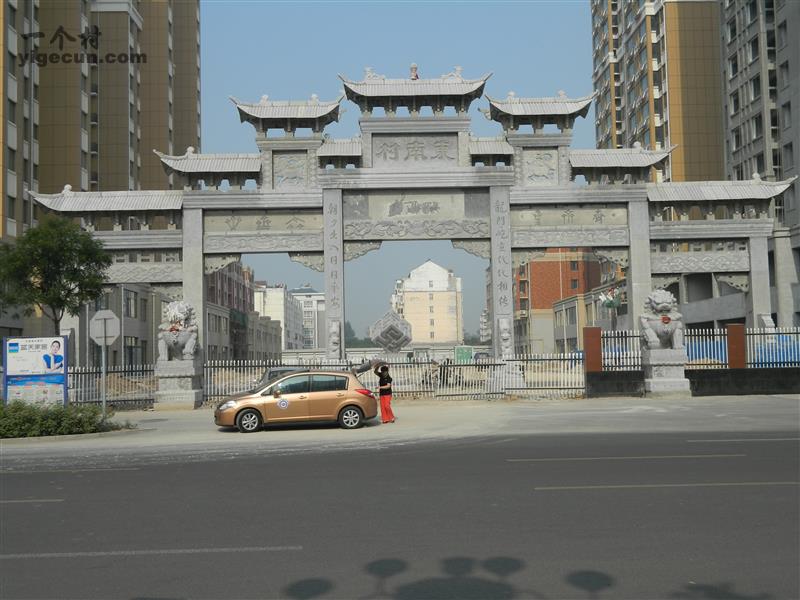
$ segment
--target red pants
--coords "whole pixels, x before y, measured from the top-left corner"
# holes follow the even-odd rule
[[[393,422],[395,419],[391,406],[392,395],[380,395],[380,401],[381,419],[383,423]]]

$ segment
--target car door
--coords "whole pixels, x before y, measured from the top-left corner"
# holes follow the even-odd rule
[[[306,374],[288,377],[277,382],[262,393],[265,399],[266,422],[287,422],[308,420],[309,412],[309,404],[310,376]],[[274,394],[277,388],[278,394]]]
[[[311,392],[309,396],[309,416],[311,420],[329,420],[338,418],[338,407],[345,398],[347,393],[348,377],[343,375],[323,374],[313,374],[311,378]]]

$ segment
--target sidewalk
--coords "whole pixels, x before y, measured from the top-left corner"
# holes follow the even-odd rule
[[[108,449],[121,452],[150,449],[186,447],[201,451],[258,447],[264,450],[317,447],[348,447],[361,445],[412,444],[421,442],[498,436],[597,433],[721,431],[792,431],[800,429],[800,399],[788,396],[735,396],[693,398],[666,401],[637,398],[619,398],[537,401],[452,401],[400,400],[393,403],[397,417],[397,423],[383,425],[375,418],[358,430],[343,430],[334,425],[299,425],[267,427],[264,431],[246,435],[214,426],[211,409],[134,411],[118,412],[113,419],[119,423],[130,422],[136,429],[109,433],[0,441],[4,457],[32,452],[74,452]]]

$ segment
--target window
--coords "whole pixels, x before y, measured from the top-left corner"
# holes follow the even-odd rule
[[[16,102],[10,99],[7,99],[7,111],[8,113],[6,118],[13,123],[16,123],[17,118],[16,115],[16,108],[17,106]]]
[[[759,55],[759,41],[757,36],[748,42],[748,50],[747,48],[749,62],[752,62],[758,59]]]
[[[763,118],[760,114],[756,115],[752,121],[752,138],[757,139],[763,135]],[[763,155],[762,158],[763,161]]]
[[[147,319],[148,309],[148,301],[145,297],[140,300],[140,311],[139,315],[142,320],[146,320]]]
[[[740,109],[740,100],[739,91],[737,90],[732,94],[730,96],[730,114],[733,115],[737,113]]]
[[[786,62],[782,63],[780,67],[778,67],[778,73],[780,76],[781,83],[781,87],[786,87],[789,83],[789,61],[787,60]]]
[[[433,288],[434,282],[429,280],[428,285],[429,288]]]
[[[789,143],[783,146],[783,156],[782,165],[788,166],[794,164],[793,151],[793,143]]]
[[[736,37],[737,33],[736,21],[735,18],[728,22],[727,27],[727,41],[730,42]]]
[[[136,318],[137,314],[138,293],[128,290],[124,290],[124,317]]]
[[[739,70],[738,61],[738,55],[734,55],[728,59],[729,74],[729,78],[733,78],[737,75]]]
[[[760,173],[758,174],[763,174],[765,170],[765,162],[763,153],[759,153],[754,160],[754,171]]]
[[[430,319],[429,321],[429,325],[432,327],[435,326],[435,322],[434,319]]]
[[[429,313],[434,313],[434,308],[433,306],[429,306]]]
[[[573,289],[578,289],[578,279],[571,279],[570,284],[570,288]]]
[[[783,104],[781,108],[781,117],[784,129],[791,126],[791,117],[792,119],[791,110],[791,102],[786,102],[788,103]]]
[[[291,394],[308,393],[310,386],[309,381],[310,377],[306,375],[291,377],[279,383],[278,388],[282,394]]]
[[[7,156],[7,169],[13,172],[16,172],[16,151],[7,146],[6,150]]]
[[[573,271],[578,271],[578,261],[570,261],[570,270]]]
[[[429,300],[433,300],[434,298],[434,294],[429,292],[428,297]]]
[[[741,128],[736,126],[733,131],[733,143],[732,141],[734,151],[739,149],[742,145],[742,141]]]
[[[748,22],[754,21],[758,16],[757,0],[751,0],[747,7],[747,16]]]
[[[777,39],[778,47],[782,48],[786,45],[787,35],[787,24],[785,20],[778,25],[777,30]]]
[[[429,335],[430,339],[434,339],[435,338],[435,334],[432,330]]]
[[[345,377],[329,375],[312,375],[311,392],[317,392],[340,391],[348,389],[348,379]]]
[[[571,325],[576,324],[576,307],[570,307],[566,309],[566,314],[567,324]]]
[[[757,99],[761,97],[761,79],[759,74],[749,81],[750,87],[750,97],[751,101]]]

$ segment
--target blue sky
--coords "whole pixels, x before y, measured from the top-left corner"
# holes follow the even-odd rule
[[[592,92],[590,11],[588,0],[508,2],[311,2],[221,1],[201,0],[202,152],[255,152],[254,129],[248,124],[241,124],[228,96],[255,102],[265,93],[275,100],[305,99],[315,92],[322,101],[338,97],[342,86],[337,73],[360,81],[365,65],[389,77],[405,77],[412,62],[418,63],[421,77],[437,77],[461,65],[467,79],[493,72],[485,90],[490,96],[503,97],[512,89],[518,96],[549,96],[561,90],[576,98]],[[463,279],[465,330],[476,333],[485,297],[484,260],[452,248],[449,242],[392,242],[346,265],[346,316],[359,336],[388,309],[393,282],[429,258],[452,270]],[[309,283],[322,291],[323,275],[290,261],[285,255],[249,255],[245,261],[256,269],[256,278],[296,286]],[[333,138],[358,135],[358,108],[346,100],[341,120],[325,129]],[[489,121],[476,109],[488,106],[483,98],[472,105],[473,132],[480,136],[500,135],[500,125]],[[574,147],[594,147],[593,111],[575,125]]]

